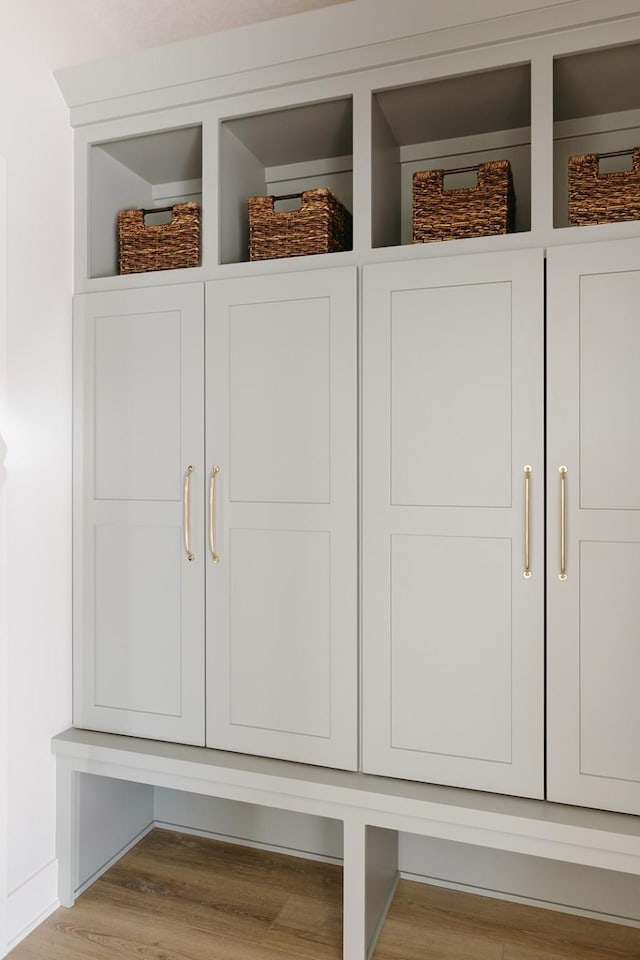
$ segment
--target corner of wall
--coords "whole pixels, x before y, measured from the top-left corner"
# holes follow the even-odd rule
[[[6,501],[4,487],[6,476],[5,466],[6,444],[3,435],[6,418],[6,351],[7,347],[6,310],[7,245],[6,160],[0,155],[0,785],[0,875],[0,957],[5,956],[8,946],[7,917],[8,884],[7,867],[8,858],[7,803],[7,744],[8,740],[6,707],[7,701],[7,644],[6,613],[4,602],[6,595]]]

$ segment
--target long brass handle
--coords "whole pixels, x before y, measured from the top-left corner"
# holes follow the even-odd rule
[[[190,482],[192,473],[197,469],[193,465],[189,465],[185,473],[184,482],[184,488],[183,505],[184,511],[183,518],[184,546],[187,560],[191,562],[196,558],[190,548]]]
[[[210,478],[209,495],[209,541],[211,558],[214,563],[219,563],[220,557],[216,551],[216,537],[215,514],[215,484],[216,478],[220,470],[220,466],[214,466],[211,472]]]
[[[525,521],[524,544],[524,578],[528,579],[532,577],[530,566],[530,482],[532,469],[530,465],[524,466],[525,484]]]
[[[566,565],[566,479],[567,469],[564,465],[559,468],[561,489],[560,504],[560,568],[559,579],[564,582],[567,578]]]

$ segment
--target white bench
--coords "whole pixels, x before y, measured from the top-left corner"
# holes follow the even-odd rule
[[[72,906],[79,886],[78,869],[79,847],[77,796],[77,775],[88,774],[233,800],[339,820],[344,830],[344,960],[364,960],[371,955],[398,882],[398,831],[640,875],[640,818],[550,803],[416,783],[182,745],[70,729],[52,739],[52,747],[57,759],[57,854],[59,861],[59,896],[62,906]]]

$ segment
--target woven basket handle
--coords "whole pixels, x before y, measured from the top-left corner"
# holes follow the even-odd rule
[[[616,151],[605,152],[596,154],[598,166],[601,159],[614,157],[631,156],[632,158],[632,170],[635,172],[640,172],[640,148],[637,147]]]
[[[271,195],[272,205],[274,213],[278,213],[282,211],[276,211],[275,208],[276,203],[280,201],[292,200],[297,199],[301,201],[299,205],[301,206],[290,212],[296,212],[303,207],[305,203],[304,195],[304,192],[295,193],[280,195]]]
[[[143,225],[147,228],[146,217],[149,215],[166,213],[171,212],[172,216],[168,223],[172,223],[175,217],[174,212],[174,206],[170,205],[170,206],[151,208],[141,208]],[[166,226],[168,224],[162,224]]]
[[[445,183],[445,178],[449,175],[471,172],[477,172],[478,184],[480,180],[480,168],[481,164],[474,164],[476,165],[463,166],[455,168],[444,169],[442,172],[442,186],[445,191],[447,190]]]

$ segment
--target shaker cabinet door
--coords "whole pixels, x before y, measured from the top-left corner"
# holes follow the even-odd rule
[[[548,732],[548,779],[549,799],[640,815],[640,240],[586,244],[551,250],[548,256]]]
[[[363,765],[365,772],[534,797],[543,797],[544,666],[543,259],[540,250],[371,266],[364,271],[363,336],[363,612]]]
[[[341,268],[209,283],[206,289],[208,548],[207,567],[207,742],[210,746],[354,770],[357,763],[357,355],[356,268]]]
[[[81,296],[76,299],[74,326],[75,409],[74,660],[74,722],[78,726],[136,736],[196,744],[204,743],[204,539],[203,530],[204,374],[203,285],[183,285]]]

